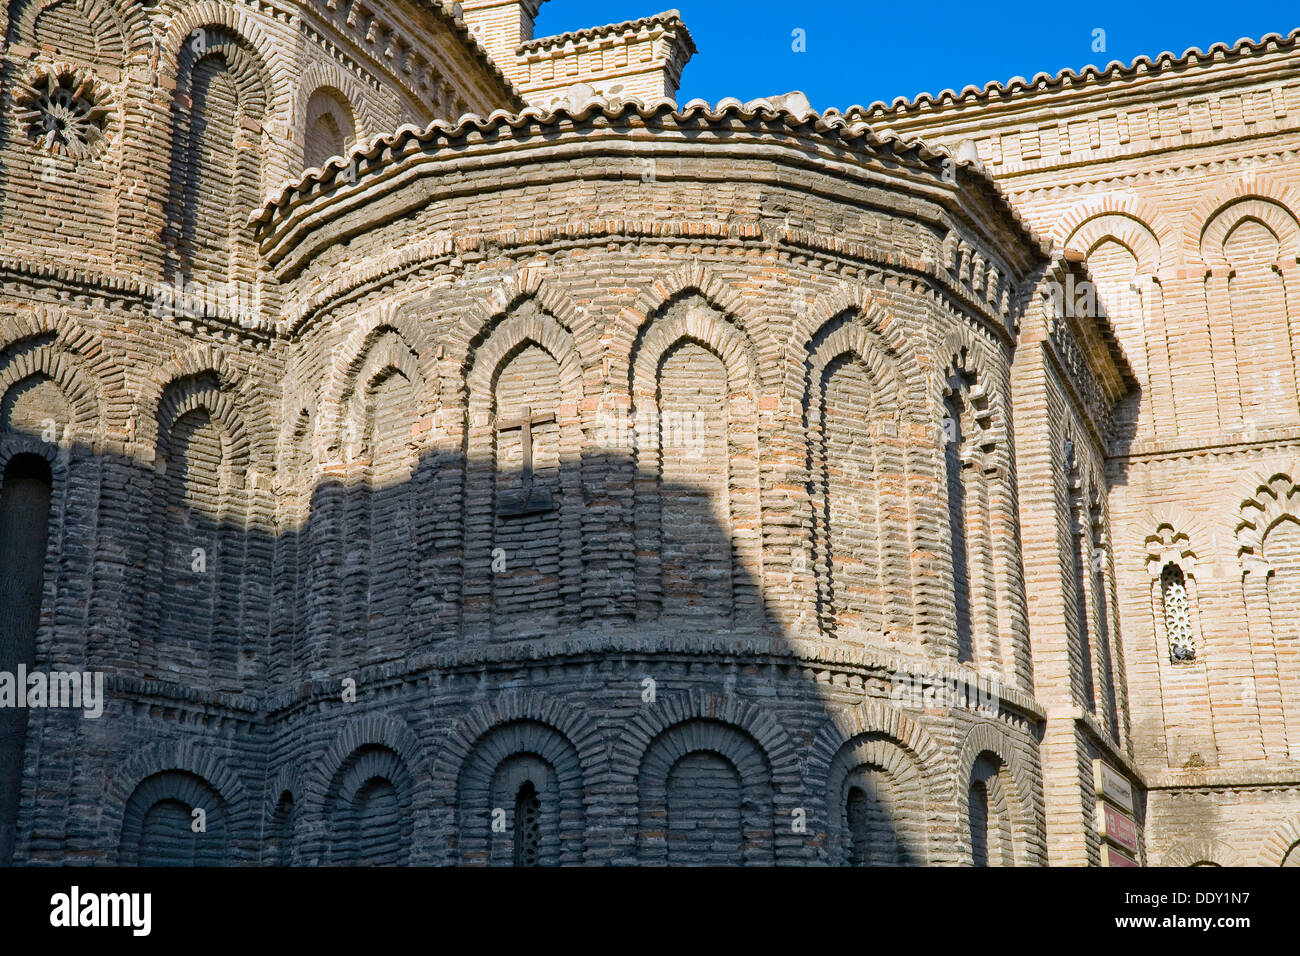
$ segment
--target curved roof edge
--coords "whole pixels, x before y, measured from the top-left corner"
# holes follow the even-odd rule
[[[778,122],[790,129],[814,134],[842,147],[847,144],[885,152],[920,165],[936,164],[965,173],[1004,211],[1010,224],[1032,245],[1046,249],[1050,245],[1032,229],[977,157],[971,157],[913,137],[906,137],[889,130],[877,130],[861,120],[832,109],[820,114],[810,108],[803,94],[795,93],[743,103],[735,98],[720,99],[715,106],[696,98],[680,108],[674,99],[664,98],[647,103],[635,97],[616,98],[588,95],[548,108],[530,106],[517,113],[499,109],[486,117],[468,113],[454,123],[436,120],[423,129],[409,124],[354,148],[347,156],[332,158],[320,168],[311,168],[270,195],[249,217],[249,224],[261,228],[340,181],[351,182],[402,161],[404,152],[413,144],[459,145],[472,135],[485,136],[507,127],[515,131],[528,126],[553,127],[565,121],[580,123],[599,118],[613,122],[636,115],[642,120],[664,119],[722,125],[736,120]],[[362,163],[368,163],[364,173],[359,172]]]
[[[1054,75],[1039,72],[1031,80],[1016,76],[1005,83],[993,81],[980,88],[970,84],[958,92],[948,89],[935,94],[921,93],[911,99],[899,97],[887,104],[879,100],[866,107],[852,106],[844,114],[873,118],[959,104],[988,102],[996,98],[1022,93],[1039,93],[1106,80],[1126,80],[1191,66],[1200,66],[1220,60],[1233,60],[1270,51],[1296,47],[1300,42],[1300,27],[1285,35],[1269,33],[1257,40],[1242,38],[1231,46],[1222,42],[1213,44],[1205,52],[1194,46],[1180,55],[1165,51],[1155,57],[1139,56],[1127,65],[1119,61],[1112,61],[1105,68],[1089,65],[1076,72],[1068,67]]]

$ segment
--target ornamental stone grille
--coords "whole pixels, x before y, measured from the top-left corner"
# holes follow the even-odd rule
[[[1166,630],[1169,637],[1171,661],[1189,661],[1195,658],[1195,648],[1184,574],[1176,564],[1168,564],[1161,575],[1161,586]]]

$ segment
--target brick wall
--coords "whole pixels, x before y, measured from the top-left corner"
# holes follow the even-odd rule
[[[21,9],[0,77],[10,103],[39,75],[96,77],[76,150],[48,152],[7,109],[0,144],[10,176],[0,197],[0,465],[37,455],[51,471],[38,618],[24,627],[39,666],[105,671],[110,697],[101,720],[51,708],[29,714],[21,780],[0,807],[19,862],[233,862],[1100,862],[1092,763],[1101,759],[1135,783],[1143,861],[1282,862],[1300,835],[1292,802],[1300,669],[1287,625],[1300,583],[1293,432],[1300,427],[1289,328],[1299,238],[1287,45],[1095,94],[1086,83],[998,111],[984,103],[866,112],[870,120],[976,147],[1018,210],[1057,247],[1046,253],[979,173],[923,146],[883,142],[851,115],[822,122],[763,109],[596,110],[585,120],[427,126],[429,120],[523,104],[461,21],[426,4],[301,4],[284,20],[229,2],[148,22],[129,4]],[[296,180],[338,146],[343,144],[417,124],[328,171]],[[996,706],[986,711],[945,697],[944,675],[982,683]],[[1057,298],[1095,278],[1108,318]],[[1172,562],[1184,574],[1186,633],[1161,579]],[[180,824],[195,806],[208,811],[208,833],[189,839]],[[1234,92],[1191,95],[1201,69]],[[578,60],[588,80],[623,68],[615,62]],[[1195,654],[1171,657],[1171,628]]]
[[[8,292],[0,373],[14,409],[45,395],[6,428],[5,454],[27,449],[52,459],[55,479],[45,586],[54,614],[36,630],[37,661],[107,670],[111,699],[98,723],[56,710],[35,717],[18,822],[18,860],[409,862],[820,860],[848,858],[852,788],[876,780],[873,853],[933,864],[970,861],[969,782],[978,760],[999,779],[990,819],[1017,863],[1045,860],[1037,727],[1019,570],[1009,387],[1017,288],[1029,289],[1041,259],[987,193],[968,183],[950,208],[901,178],[884,190],[877,177],[901,164],[923,183],[943,182],[942,159],[857,143],[852,170],[808,170],[806,149],[839,150],[778,118],[736,121],[733,136],[780,137],[781,159],[722,157],[665,120],[648,132],[665,149],[650,180],[612,138],[590,153],[595,127],[410,158],[415,186],[394,193],[362,167],[363,202],[330,218],[342,241],[278,222],[260,234],[279,316],[245,326],[152,312],[147,288],[125,286],[101,306],[77,307],[59,282],[32,283]],[[942,420],[949,377],[995,411],[987,439],[990,516],[1012,533],[992,536],[999,654],[958,664]],[[999,682],[989,714],[932,695],[946,669]],[[66,461],[26,423],[49,406],[69,420]],[[175,820],[197,805],[209,811],[209,833],[187,845]],[[499,175],[499,156],[528,144],[511,177]],[[202,571],[169,560],[203,551]],[[900,679],[916,677],[916,698],[897,696]],[[409,257],[397,274],[382,267],[395,254]],[[871,422],[845,422],[866,401]],[[974,224],[1002,222],[986,240]]]
[[[1294,77],[1296,36],[1244,44],[1218,60],[1194,53],[1180,67],[1112,71],[1104,83],[1088,74],[1009,102],[1006,94],[949,96],[863,111],[872,120],[955,146],[966,139],[1032,225],[1065,253],[1085,261],[1139,386],[1116,410],[1105,452],[1113,562],[1133,727],[1132,756],[1151,788],[1147,838],[1152,862],[1214,861],[1277,864],[1284,854],[1270,843],[1291,832],[1297,786],[1294,643],[1288,630],[1291,570],[1297,400],[1291,279],[1298,265],[1296,135],[1300,96]],[[1159,576],[1173,562],[1185,577],[1195,657],[1173,659]],[[1035,649],[1036,674],[1052,660]]]

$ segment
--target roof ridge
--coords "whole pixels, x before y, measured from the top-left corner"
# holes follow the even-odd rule
[[[633,28],[641,28],[661,24],[675,23],[685,31],[686,39],[693,52],[698,52],[688,28],[682,18],[679,10],[674,8],[641,18],[588,27],[547,36],[537,37],[520,44],[519,52],[528,52],[546,47],[557,43],[593,39],[617,32],[626,32]]]
[[[918,165],[940,162],[949,170],[962,169],[1005,208],[1009,220],[1031,243],[1044,243],[977,157],[968,157],[959,150],[887,129],[877,129],[863,120],[832,109],[820,113],[810,108],[802,94],[789,94],[771,99],[759,99],[744,103],[732,96],[712,104],[697,98],[680,107],[675,100],[665,97],[647,103],[636,97],[592,97],[581,103],[561,103],[546,108],[532,105],[517,113],[497,109],[486,118],[468,113],[455,122],[435,120],[422,129],[410,124],[353,148],[346,157],[333,157],[320,168],[311,168],[285,184],[249,215],[249,224],[258,228],[274,221],[279,213],[310,199],[309,194],[317,188],[327,188],[340,180],[356,182],[362,161],[377,160],[382,167],[402,162],[402,153],[413,143],[426,144],[441,139],[451,143],[472,134],[483,137],[506,126],[517,129],[533,123],[546,127],[566,119],[579,124],[598,115],[613,122],[637,114],[643,121],[656,117],[688,122],[701,119],[710,124],[733,119],[779,121],[792,130],[805,127],[818,136],[862,141],[870,150],[887,151],[900,159],[911,153]]]
[[[1114,59],[1103,68],[1090,64],[1077,71],[1067,67],[1054,74],[1038,72],[1030,80],[1018,75],[1004,82],[991,81],[982,88],[969,84],[959,92],[947,88],[936,94],[921,92],[911,99],[899,96],[890,103],[878,100],[865,107],[857,105],[848,108],[844,114],[877,117],[891,113],[909,112],[958,103],[987,101],[998,95],[1004,96],[1024,91],[1039,92],[1072,84],[1078,81],[1086,82],[1103,79],[1131,78],[1142,72],[1155,73],[1212,60],[1219,55],[1234,59],[1264,50],[1271,44],[1295,46],[1300,39],[1300,27],[1284,35],[1271,32],[1257,39],[1240,38],[1231,46],[1223,42],[1213,43],[1204,52],[1198,47],[1190,47],[1179,56],[1167,50],[1152,58],[1145,55],[1139,56],[1127,64]]]
[[[904,152],[914,148],[929,151],[923,157],[953,155],[946,147],[922,142],[918,137],[906,138],[890,130],[876,131],[862,120],[852,120],[832,108],[822,115],[810,109],[802,114],[766,99],[753,100],[746,104],[734,97],[724,98],[714,105],[697,98],[680,107],[675,99],[665,97],[647,102],[635,96],[605,98],[594,94],[584,103],[562,102],[546,107],[531,105],[516,113],[499,108],[486,117],[470,112],[453,121],[436,119],[423,128],[408,123],[391,133],[377,135],[351,149],[346,156],[332,157],[320,167],[312,167],[282,185],[277,193],[271,193],[250,218],[254,221],[265,221],[276,207],[287,205],[295,193],[301,194],[356,167],[362,160],[378,158],[384,151],[398,152],[413,140],[424,143],[443,137],[453,141],[473,131],[483,134],[503,126],[519,127],[533,121],[548,126],[562,119],[585,121],[598,111],[607,119],[619,119],[634,111],[644,120],[668,110],[675,119],[691,119],[701,116],[711,123],[734,117],[749,119],[766,112],[770,117],[793,119],[796,126],[810,121],[823,132],[835,129],[861,131],[882,145]]]

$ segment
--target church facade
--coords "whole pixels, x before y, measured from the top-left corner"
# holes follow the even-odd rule
[[[749,102],[672,100],[695,43],[677,13],[534,39],[539,0],[156,0],[11,0],[0,77],[0,860],[17,864],[233,865],[584,864],[1077,865],[1300,864],[1300,378],[1290,324],[1300,320],[1300,34],[820,115],[798,93]]]

